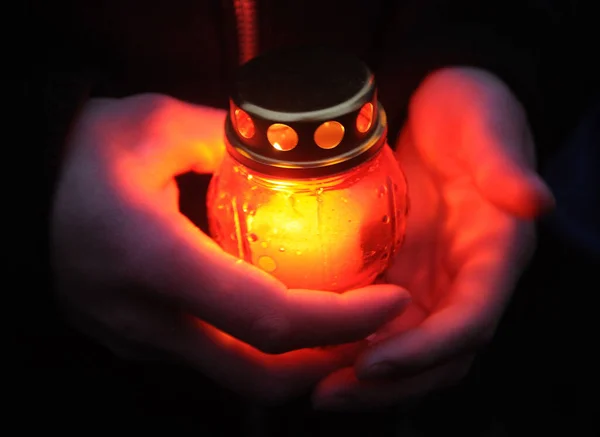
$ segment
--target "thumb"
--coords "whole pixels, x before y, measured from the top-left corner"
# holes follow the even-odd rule
[[[411,100],[410,110],[411,124],[417,139],[417,147],[429,163],[434,165],[439,173],[463,180],[466,173],[480,193],[489,201],[498,207],[514,215],[524,218],[533,218],[553,207],[554,200],[550,190],[534,170],[535,150],[532,136],[524,109],[508,87],[499,78],[482,70],[467,68],[450,68],[436,72],[429,76],[419,88]]]
[[[516,216],[526,219],[532,219],[552,209],[555,201],[551,191],[535,170],[533,164],[534,144],[532,136],[525,120],[518,120],[520,112],[513,112],[493,110],[486,111],[486,107],[481,117],[473,118],[463,125],[463,138],[464,162],[468,168],[477,189],[486,199],[501,209]]]
[[[552,209],[555,202],[552,193],[546,184],[533,168],[533,164],[527,158],[527,152],[533,154],[534,147],[532,135],[526,126],[524,134],[517,134],[515,127],[495,129],[493,122],[482,120],[483,126],[473,126],[466,128],[471,132],[464,137],[470,143],[464,148],[470,151],[465,157],[475,185],[481,194],[489,201],[498,207],[516,216],[527,219],[532,219]]]

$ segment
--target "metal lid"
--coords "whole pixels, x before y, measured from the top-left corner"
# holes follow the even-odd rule
[[[274,176],[302,178],[324,176],[343,171],[369,159],[385,144],[387,129],[385,113],[377,98],[374,76],[366,65],[353,55],[323,47],[304,47],[273,52],[257,57],[240,67],[232,95],[229,115],[226,122],[226,136],[230,153],[243,164],[257,171]]]

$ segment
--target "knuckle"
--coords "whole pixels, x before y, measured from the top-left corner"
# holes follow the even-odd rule
[[[290,335],[290,324],[283,316],[271,314],[260,316],[253,324],[250,331],[250,336],[255,346],[263,352],[271,354],[276,354],[288,351],[287,345]]]
[[[74,132],[70,139],[70,143],[80,140],[82,134],[92,133],[102,138],[105,130],[112,122],[111,114],[115,105],[112,99],[100,98],[94,98],[85,105],[82,116],[76,121]]]
[[[161,128],[174,112],[176,101],[174,98],[164,95],[152,93],[147,93],[134,98],[133,104],[142,116],[142,121],[146,127],[157,129]]]
[[[173,102],[176,101],[172,97],[158,93],[148,92],[150,93],[144,93],[131,97],[131,102],[140,107],[144,110],[149,113],[158,113],[163,110],[167,109],[172,106]]]

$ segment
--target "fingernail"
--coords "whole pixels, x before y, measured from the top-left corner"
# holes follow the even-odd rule
[[[393,367],[390,363],[382,362],[384,363],[379,363],[372,365],[366,369],[362,376],[369,378],[380,378],[388,376],[392,373]]]
[[[379,333],[374,333],[366,338],[369,349],[375,346],[381,342],[383,340],[384,336]]]
[[[378,337],[377,333],[374,333],[366,337],[366,339],[369,343],[370,344],[374,343],[377,337]]]

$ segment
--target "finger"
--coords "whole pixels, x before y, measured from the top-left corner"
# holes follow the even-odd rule
[[[352,368],[345,368],[335,372],[319,383],[312,397],[315,408],[321,410],[365,410],[385,407],[417,399],[457,383],[467,375],[473,361],[473,356],[462,357],[444,365],[411,377],[397,379],[375,380],[361,380],[356,377]]]
[[[188,320],[184,335],[178,332],[167,342],[173,351],[173,344],[177,345],[177,355],[209,377],[235,392],[245,396],[259,399],[270,404],[275,404],[309,392],[314,385],[326,375],[342,367],[350,364],[364,346],[360,343],[347,344],[326,349],[304,349],[277,355],[268,355],[220,331],[204,322]]]
[[[132,255],[132,266],[136,266],[136,279],[162,298],[218,328],[264,351],[278,353],[300,348],[344,343],[362,339],[376,331],[381,325],[398,315],[411,299],[403,288],[391,285],[372,286],[342,294],[309,290],[289,290],[273,277],[251,265],[223,252],[217,244],[179,214],[154,209],[141,217],[144,229],[137,229],[135,241],[145,243],[138,248],[139,256]]]
[[[376,334],[371,347],[358,359],[355,367],[358,377],[364,379],[395,375],[411,375],[451,360],[456,356],[476,350],[489,342],[518,278],[516,264],[522,263],[516,249],[498,250],[495,246],[501,243],[511,247],[510,240],[517,240],[520,236],[519,232],[512,235],[505,235],[507,241],[503,242],[491,241],[487,248],[479,248],[476,256],[464,260],[453,280],[448,291],[431,312],[420,324],[397,334],[386,333],[384,338],[378,338]]]
[[[121,357],[139,359],[164,359],[180,361],[195,368],[218,383],[240,394],[270,402],[278,402],[306,392],[329,373],[352,363],[364,346],[362,342],[322,349],[305,349],[278,355],[268,355],[203,322],[152,299],[137,299],[130,295],[123,295],[118,304],[111,305],[110,311],[102,311],[101,326],[109,326],[110,330],[100,328],[101,336],[95,336]],[[87,319],[88,328],[94,328]]]
[[[148,174],[152,174],[152,180],[161,185],[170,180],[174,176],[191,170],[201,173],[212,173],[221,162],[225,152],[224,139],[224,127],[226,111],[219,109],[189,104],[170,97],[158,94],[140,94],[115,103],[126,113],[128,121],[133,117],[139,118],[138,124],[144,128],[139,131],[140,137],[137,141],[128,137],[128,145],[135,148],[132,161]]]
[[[170,181],[169,187],[174,188],[172,181],[173,172],[183,169],[182,163],[190,163],[197,154],[185,141],[196,136],[200,116],[206,113],[181,102],[159,99],[158,109],[151,109],[148,123],[156,129],[156,136],[148,135],[153,129],[146,129],[146,137],[152,137],[127,157],[117,160],[123,175],[120,179],[127,205],[137,208],[119,224],[125,234],[116,239],[125,249],[133,280],[144,284],[146,289],[155,290],[159,296],[228,333],[265,351],[284,352],[292,349],[348,342],[364,338],[401,311],[408,298],[406,291],[392,286],[383,286],[353,291],[344,295],[315,291],[288,290],[278,281],[264,272],[223,252],[215,243],[181,215],[173,204],[172,190],[165,196],[149,195],[148,190]],[[156,96],[146,96],[146,102],[156,102]],[[140,105],[139,98],[130,105]],[[178,161],[181,155],[189,158]]]
[[[471,175],[473,182],[486,198],[500,208],[520,217],[532,218],[553,207],[554,199],[549,189],[534,170],[534,144],[523,108],[506,85],[494,76],[481,70],[465,68],[442,69],[428,77],[412,98],[410,108],[410,121],[417,146],[428,162],[434,165],[441,174],[452,177],[463,177],[465,169]]]
[[[492,112],[486,117],[481,118],[466,126],[465,140],[465,148],[467,152],[464,157],[470,169],[475,185],[485,198],[502,209],[522,218],[534,218],[552,208],[555,202],[550,189],[523,156],[520,149],[530,150],[534,149],[533,139],[527,127],[520,129],[517,124],[505,123],[496,119],[511,116],[496,112]]]

